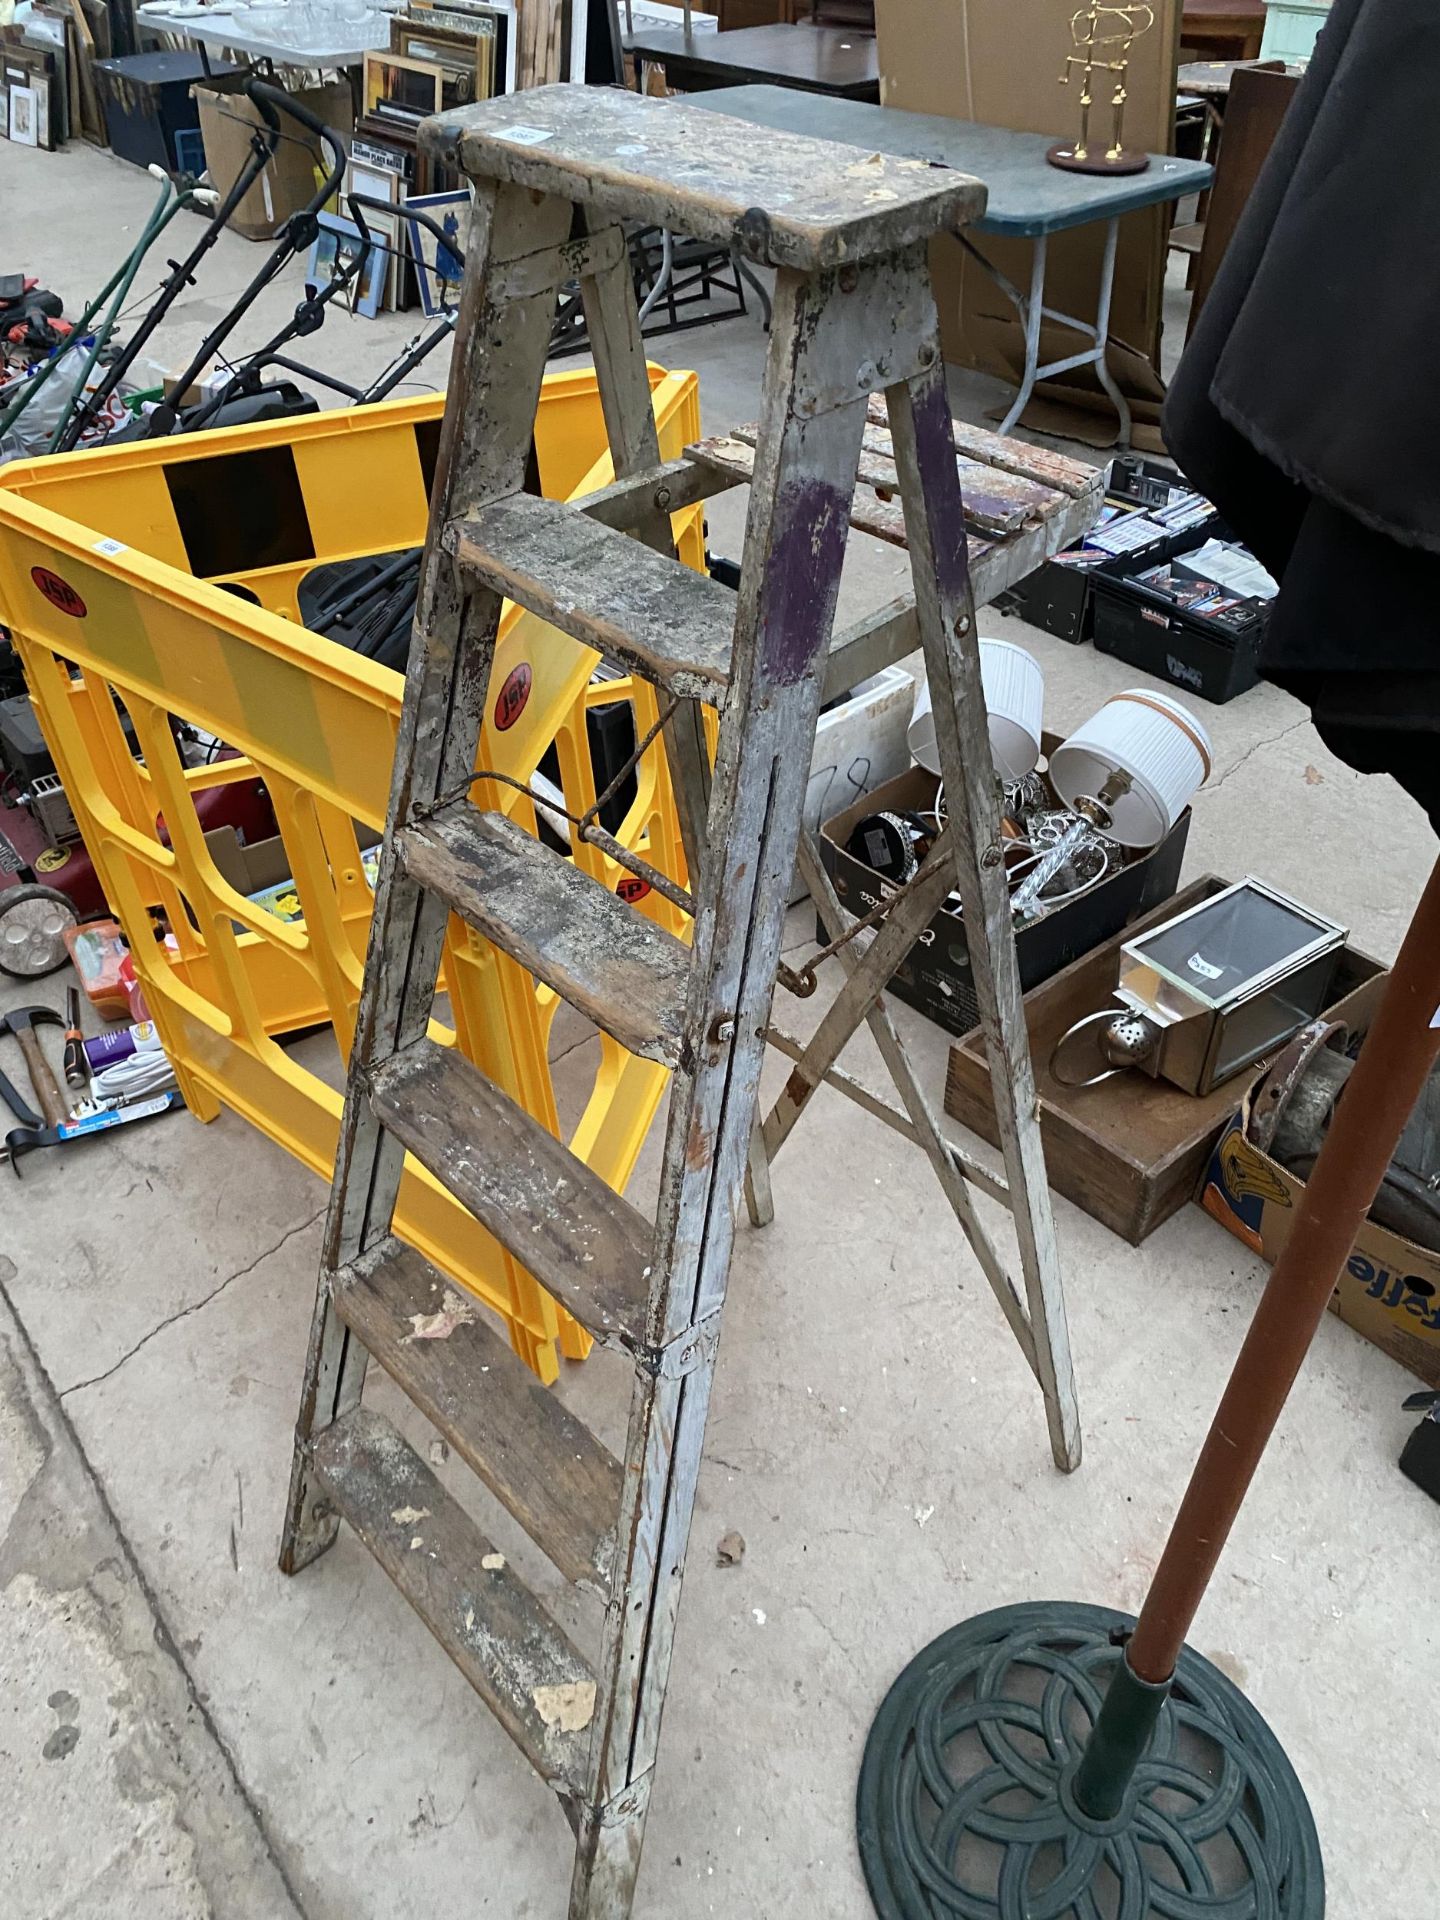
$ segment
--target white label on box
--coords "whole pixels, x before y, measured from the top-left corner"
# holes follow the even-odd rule
[[[104,538],[94,543],[93,550],[106,557],[113,557],[128,550],[125,544],[111,538]]]
[[[1187,962],[1188,968],[1199,976],[1211,981],[1220,979],[1225,970],[1223,966],[1216,966],[1208,963],[1198,953],[1191,955]]]
[[[516,124],[496,129],[494,137],[509,140],[515,143],[528,146],[539,145],[553,138],[553,131],[541,129],[521,124]]]

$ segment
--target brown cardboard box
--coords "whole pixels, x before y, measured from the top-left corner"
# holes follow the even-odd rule
[[[316,169],[324,164],[325,154],[319,141],[281,114],[282,137],[268,166],[242,199],[227,225],[245,238],[266,239],[273,236],[291,214],[310,202],[317,188]],[[223,197],[239,176],[249,153],[251,129],[263,123],[256,107],[240,89],[240,77],[229,83],[219,77],[191,89],[197,103],[207,168],[215,186]],[[355,118],[350,85],[344,80],[292,91],[307,108],[348,142]]]
[[[207,831],[204,836],[206,847],[223,879],[246,897],[278,886],[291,879],[292,863],[282,837],[276,834],[262,840],[243,843],[234,826],[226,825]],[[362,853],[379,843],[381,835],[356,822],[357,843]]]
[[[1023,997],[1039,1100],[1042,1138],[1051,1187],[1135,1246],[1194,1197],[1221,1133],[1239,1110],[1250,1081],[1240,1074],[1198,1098],[1140,1072],[1130,1072],[1093,1087],[1076,1089],[1054,1079],[1049,1066],[1057,1044],[1073,1024],[1110,1003],[1117,976],[1120,946],[1220,891],[1228,883],[1213,875],[1201,878]],[[951,1048],[945,1093],[945,1111],[994,1145],[999,1143],[984,1038],[977,1028]],[[1379,962],[1347,945],[1340,957],[1332,999],[1339,1003],[1385,970]],[[1083,1060],[1083,1040],[1072,1042]]]
[[[1331,1309],[1342,1320],[1429,1385],[1440,1389],[1440,1250],[1423,1248],[1367,1220],[1362,1228],[1331,1301]],[[1272,1265],[1286,1243],[1305,1184],[1258,1148],[1247,1138],[1250,1098],[1223,1134],[1213,1154],[1199,1204],[1248,1247]],[[1381,976],[1355,995],[1347,1005],[1345,1018],[1352,1035],[1367,1032],[1387,976]]]
[[[1017,934],[1016,947],[1022,991],[1038,985],[1142,912],[1175,895],[1191,819],[1189,808],[1162,842],[1087,893],[1056,908]],[[941,906],[886,989],[957,1035],[968,1033],[980,1017],[963,918]],[[853,830],[865,815],[888,809],[925,813],[934,806],[938,781],[922,768],[913,767],[821,824],[819,844],[822,861],[845,911],[859,918],[896,889],[846,849]],[[1043,737],[1047,753],[1061,743],[1055,735]]]
[[[883,104],[1036,133],[1071,135],[1078,129],[1079,79],[1059,85],[1064,59],[1072,49],[1071,22],[1076,0],[877,0],[876,17]],[[1172,209],[1166,206],[1133,212],[1122,219],[1110,326],[1113,369],[1124,391],[1139,401],[1136,420],[1154,419],[1164,390],[1157,376],[1166,250]],[[1023,340],[1013,305],[951,235],[931,244],[946,358],[1017,381],[1023,363]],[[1127,144],[1154,152],[1170,152],[1173,137],[1181,0],[1155,0],[1155,25],[1132,43],[1123,133]],[[1050,237],[1045,304],[1083,318],[1094,315],[1104,235],[1103,225],[1094,224]],[[1029,287],[1031,241],[981,235],[976,244],[1016,286]],[[1087,370],[1064,377],[1066,397],[1094,389],[1097,422],[1107,444],[1113,436],[1113,414]],[[1047,321],[1042,334],[1042,362],[1076,351],[1076,334]],[[1094,126],[1107,127],[1108,99],[1097,78]],[[1051,382],[1041,392],[1060,393],[1061,382]]]
[[[226,825],[206,832],[204,837],[207,849],[223,879],[247,897],[264,889],[276,886],[291,877],[291,861],[279,834],[251,843],[243,843],[234,826]]]

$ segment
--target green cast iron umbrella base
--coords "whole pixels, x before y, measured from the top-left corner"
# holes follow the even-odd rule
[[[866,1879],[881,1920],[1319,1920],[1324,1911],[1323,1871],[1313,1818],[1295,1773],[1267,1724],[1231,1680],[1186,1646],[1145,1751],[1113,1819],[1093,1819],[1076,1800],[1078,1761],[1135,1620],[1109,1608],[1059,1602],[1013,1606],[981,1615],[944,1633],[912,1661],[889,1692],[868,1738],[858,1790],[859,1845]]]

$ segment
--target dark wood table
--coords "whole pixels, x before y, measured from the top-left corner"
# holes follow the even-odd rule
[[[1184,0],[1180,41],[1183,48],[1195,49],[1213,60],[1251,61],[1258,57],[1265,23],[1265,11],[1262,0]]]
[[[879,103],[879,79],[876,40],[857,31],[836,27],[779,24],[720,32],[688,33],[682,28],[667,28],[624,35],[624,49],[639,61],[663,66],[668,86],[688,93],[752,84],[765,84],[849,100]]]

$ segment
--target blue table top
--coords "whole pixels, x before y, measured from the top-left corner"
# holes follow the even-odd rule
[[[1032,237],[1076,227],[1203,190],[1214,177],[1209,164],[1156,154],[1146,172],[1126,176],[1078,174],[1050,166],[1044,156],[1056,138],[770,86],[747,86],[687,95],[687,103],[761,125],[900,156],[936,162],[977,177],[988,187],[987,211],[971,231]]]

